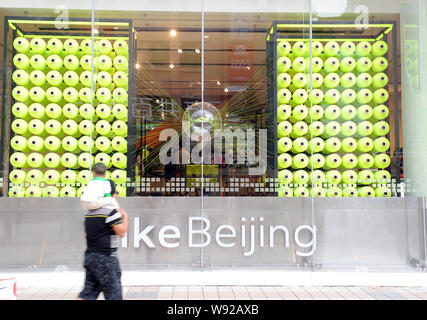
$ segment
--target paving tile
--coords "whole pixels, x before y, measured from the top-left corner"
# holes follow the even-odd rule
[[[204,298],[203,290],[202,286],[190,286],[188,289],[188,299],[191,300],[203,300]]]
[[[163,287],[160,287],[158,293],[157,299],[160,300],[165,300],[172,299],[173,293],[173,287],[171,286],[167,286]]]
[[[359,287],[346,287],[347,289],[355,295],[361,300],[375,300],[375,298],[370,295],[363,290]]]
[[[370,289],[367,289],[366,292],[374,298],[376,299],[374,300],[390,300],[391,298],[378,291]]]
[[[143,287],[137,286],[139,287],[130,287],[127,292],[126,294],[123,294],[123,298],[126,300],[137,300],[141,297],[139,295],[143,293],[144,291],[144,287]]]
[[[376,300],[391,300],[393,299],[389,297],[380,291],[378,288],[374,287],[364,287],[363,290],[368,294],[374,298]]]
[[[352,286],[346,287],[330,286],[332,287],[321,286],[315,287],[305,286],[187,286],[127,286],[123,288],[124,298],[131,300],[170,300],[175,299],[184,300],[188,299],[193,300],[200,300],[204,299],[213,300],[223,299],[230,300],[249,300],[254,299],[259,300],[269,299],[300,300],[322,300],[326,299],[337,300],[347,299],[354,300],[427,300],[427,287],[356,287]],[[17,292],[17,300],[75,300],[83,286],[74,286],[63,288],[41,288],[29,287],[23,288]],[[105,300],[102,292],[98,299]]]
[[[137,299],[141,300],[156,300],[158,296],[158,287],[154,287],[148,286],[149,287],[144,287],[144,290],[140,298]]]
[[[264,294],[268,300],[281,300],[283,299],[274,286],[263,286],[261,288]]]
[[[399,293],[392,290],[392,288],[386,287],[375,287],[376,290],[382,294],[394,300],[407,300],[407,298],[406,298]]]
[[[279,294],[282,298],[282,299],[287,300],[298,300],[298,297],[287,287],[280,286],[276,286],[275,288]]]
[[[316,300],[329,300],[329,297],[322,292],[318,287],[306,287],[305,290]]]
[[[219,299],[222,300],[234,300],[235,298],[232,288],[229,286],[218,286],[217,289],[218,289]]]
[[[144,292],[145,288],[144,286],[132,286],[128,287],[128,289],[127,294],[137,292]]]
[[[406,288],[407,290],[408,291],[418,297],[423,300],[427,300],[427,292],[424,291],[419,288]]]
[[[203,287],[202,287],[205,301],[206,300],[218,300],[219,298],[219,296],[218,291],[216,286],[205,286]]]
[[[159,287],[157,286],[146,286],[145,288],[145,292],[153,292],[158,293],[159,289]]]
[[[175,300],[187,300],[188,298],[188,288],[185,286],[175,286],[173,292],[172,299]]]
[[[239,300],[251,300],[251,298],[246,288],[241,286],[234,286],[236,287],[232,287],[233,292],[236,299]]]
[[[335,287],[331,287],[337,292],[346,300],[360,300],[357,295],[356,295],[350,291],[349,291],[347,287],[333,286]]]
[[[324,294],[331,300],[345,300],[345,298],[337,291],[332,287],[318,287],[319,290]]]
[[[249,294],[253,300],[266,300],[267,298],[261,288],[256,286],[247,286],[246,288]]]
[[[306,291],[304,287],[294,286],[290,287],[290,288],[295,295],[296,295],[299,300],[314,300],[314,298]]]
[[[394,287],[392,290],[400,294],[405,297],[409,300],[422,300],[421,298],[411,292],[411,291],[404,287]]]
[[[139,300],[142,299],[153,299],[157,298],[157,294],[152,292],[130,292],[129,294],[128,292],[126,299],[132,300],[133,299]]]

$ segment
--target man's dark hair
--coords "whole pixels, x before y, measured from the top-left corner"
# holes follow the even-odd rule
[[[105,175],[106,171],[107,171],[107,167],[102,163],[96,163],[92,168],[93,173],[95,173],[97,175]]]

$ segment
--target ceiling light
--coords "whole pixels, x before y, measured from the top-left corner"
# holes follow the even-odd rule
[[[171,69],[173,69],[175,67],[174,64],[170,64],[169,67]]]
[[[99,34],[99,30],[98,29],[94,29],[93,32],[95,34]]]
[[[250,66],[245,67],[249,70],[250,70]]]
[[[140,64],[138,63],[136,63],[135,66],[136,69],[139,69],[140,68]]]
[[[219,86],[221,84],[220,81],[216,81],[217,85]]]
[[[173,30],[170,30],[170,35],[171,37],[175,37],[177,33],[175,29],[171,29]]]
[[[119,27],[115,27],[112,29],[116,30],[120,28]]]
[[[176,50],[178,51],[178,53],[182,54],[183,52],[183,50],[181,49]]]
[[[224,92],[228,92],[229,91],[227,87],[226,89],[225,87]]]
[[[209,35],[205,35],[204,38],[208,39],[209,37]]]
[[[200,54],[200,50],[199,49],[195,49],[195,52],[199,54]]]

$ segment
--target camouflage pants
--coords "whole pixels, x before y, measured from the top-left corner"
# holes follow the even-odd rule
[[[104,255],[97,253],[85,253],[84,263],[84,267],[86,271],[85,282],[83,291],[79,294],[79,298],[87,300],[96,300],[100,292],[102,291],[106,300],[122,300],[121,269],[117,257]]]

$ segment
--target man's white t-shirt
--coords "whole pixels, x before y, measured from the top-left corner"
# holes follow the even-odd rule
[[[87,184],[84,190],[81,198],[81,202],[84,208],[90,210],[105,206],[114,208],[118,208],[117,202],[114,198],[110,197],[116,192],[114,182],[110,180],[100,177],[95,177]]]

